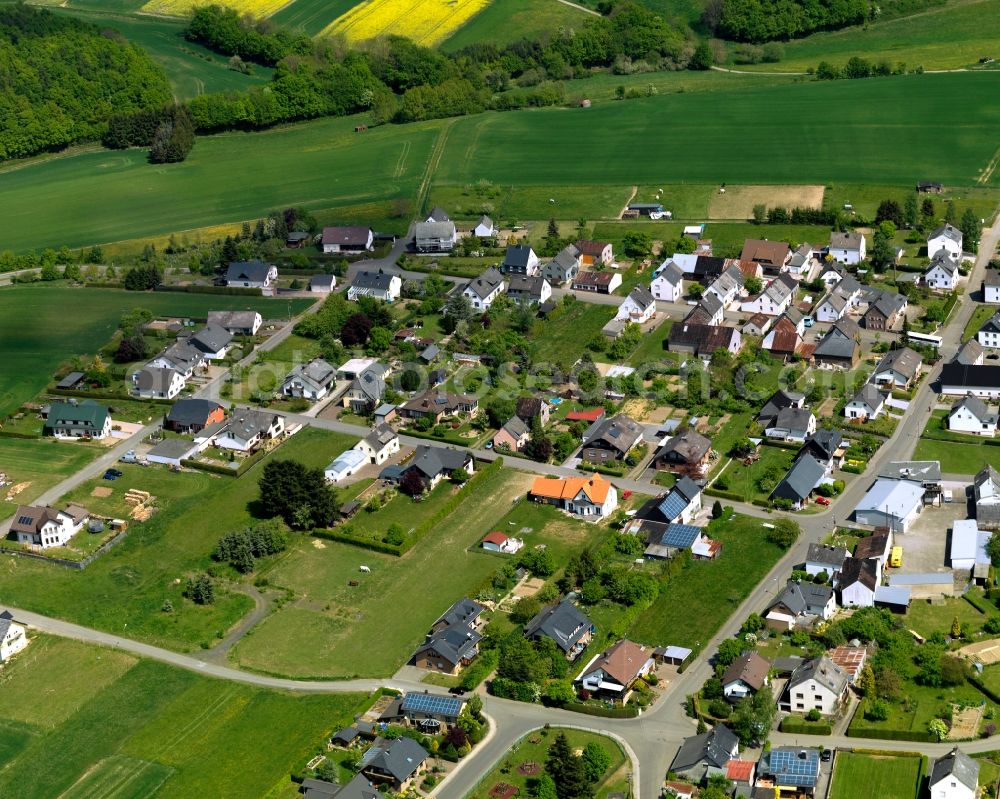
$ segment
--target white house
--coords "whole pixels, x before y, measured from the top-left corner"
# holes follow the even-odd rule
[[[976,474],[973,485],[976,508],[976,518],[980,529],[994,529],[1000,526],[1000,474],[992,466],[987,465]]]
[[[984,302],[994,304],[1000,303],[1000,270],[992,269],[987,269],[985,275],[983,283],[983,288]]]
[[[936,760],[928,780],[930,799],[975,799],[978,792],[978,783],[980,766],[979,762],[962,752],[956,747],[947,755]]]
[[[838,262],[850,265],[858,264],[866,259],[866,240],[863,234],[852,232],[843,233],[833,232],[830,237],[829,256]]]
[[[368,463],[365,454],[357,449],[350,449],[337,456],[324,470],[324,474],[327,481],[333,483],[339,482],[356,473]]]
[[[284,416],[276,413],[248,408],[235,408],[231,417],[219,423],[208,426],[198,433],[195,439],[196,443],[203,444],[207,442],[219,448],[243,452],[250,452],[266,441],[276,439],[285,432]]]
[[[660,268],[654,276],[650,288],[651,293],[656,300],[671,302],[679,301],[683,295],[683,272],[679,266],[668,259]]]
[[[794,713],[806,713],[815,709],[825,716],[835,715],[847,695],[850,682],[847,672],[824,655],[804,662],[793,672],[786,689],[785,709]]]
[[[756,297],[751,297],[741,303],[740,309],[744,312],[754,314],[758,313],[770,316],[779,316],[788,309],[792,302],[797,284],[794,278],[786,274],[782,274],[775,279]]]
[[[977,340],[982,347],[987,348],[996,349],[1000,348],[1000,311],[985,322],[977,333]]]
[[[831,576],[840,570],[849,553],[845,548],[815,543],[810,543],[807,550],[805,565],[805,571],[812,576],[825,572]]]
[[[904,347],[887,352],[877,366],[869,381],[881,387],[908,389],[916,380],[919,374],[922,363],[922,356],[908,347]]]
[[[645,323],[655,316],[656,308],[655,299],[648,289],[642,286],[636,286],[622,302],[618,309],[615,319],[640,324]]]
[[[173,369],[147,366],[132,375],[135,395],[141,398],[152,399],[173,399],[179,395],[186,385],[186,380],[182,375]]]
[[[507,246],[504,257],[499,270],[508,275],[536,276],[539,272],[540,260],[532,247],[526,244],[513,244]]]
[[[232,344],[233,336],[223,327],[210,323],[202,329],[190,336],[187,340],[188,344],[202,353],[207,360],[223,360]]]
[[[463,290],[463,294],[469,301],[470,306],[475,310],[485,311],[490,308],[494,300],[504,292],[505,287],[502,273],[494,267],[490,267],[481,275],[467,284]]]
[[[934,257],[924,275],[924,282],[927,287],[935,290],[950,291],[956,287],[959,275],[958,262],[950,258],[946,252],[942,250]]]
[[[765,431],[766,438],[801,443],[816,431],[817,423],[815,415],[807,408],[799,408],[789,407],[780,409]]]
[[[496,233],[496,229],[493,221],[489,216],[483,215],[478,222],[473,230],[473,235],[479,238],[492,238]]]
[[[844,412],[845,417],[849,419],[858,419],[865,420],[878,418],[882,413],[884,409],[886,398],[873,383],[866,383],[849,402],[845,405]]]
[[[173,369],[179,373],[185,378],[189,378],[198,370],[206,366],[204,353],[186,341],[178,340],[156,356],[147,364],[147,368],[164,368]]]
[[[840,604],[844,607],[870,607],[874,605],[876,591],[879,587],[881,576],[881,569],[876,559],[867,558],[847,557],[844,562],[839,573],[836,577],[838,589],[840,594]]]
[[[362,226],[342,226],[340,227],[324,227],[321,236],[321,243],[322,251],[327,254],[346,252],[356,253],[369,251],[373,249],[374,234],[370,228]]]
[[[0,616],[0,662],[5,662],[22,650],[29,644],[25,629],[22,625],[15,623],[9,611],[4,611]]]
[[[363,295],[387,302],[392,302],[400,297],[402,284],[401,278],[397,275],[391,275],[380,270],[376,272],[361,271],[356,274],[348,290],[347,295],[348,300],[355,301]]]
[[[961,259],[963,251],[963,234],[959,229],[950,224],[945,224],[935,230],[927,237],[927,256],[932,259],[940,252],[945,251],[950,258],[957,261]]]
[[[423,253],[436,252],[448,252],[452,250],[457,242],[457,231],[454,223],[450,221],[428,221],[416,223],[414,227],[415,235],[414,241],[416,250]]]
[[[833,590],[828,586],[794,580],[789,580],[783,590],[766,609],[765,616],[768,628],[783,631],[792,629],[800,623],[810,623],[817,618],[824,620],[831,618],[836,611],[837,606]]]
[[[627,639],[623,639],[595,657],[585,666],[577,680],[582,687],[594,695],[607,697],[616,702],[626,702],[635,684],[655,669],[655,664],[651,648],[639,645]]]
[[[731,266],[720,274],[705,291],[705,295],[713,294],[725,308],[737,300],[741,294],[744,284],[743,273],[735,266]]]
[[[71,538],[82,530],[89,517],[89,512],[82,506],[70,503],[64,511],[46,507],[22,505],[18,507],[10,527],[10,533],[15,536],[19,543],[44,549],[61,546],[67,543]]]
[[[264,263],[258,260],[240,262],[233,262],[229,264],[225,277],[227,287],[254,288],[266,289],[271,287],[278,278],[278,271],[276,266]]]
[[[262,315],[255,311],[209,311],[207,317],[207,324],[221,327],[233,335],[239,335],[254,336],[262,325]]]
[[[308,290],[312,293],[325,294],[332,293],[336,287],[336,276],[332,274],[318,274],[310,278]]]
[[[722,677],[723,692],[726,699],[736,702],[755,693],[770,682],[768,676],[772,664],[754,651],[745,653],[732,662]]]
[[[595,473],[590,477],[571,477],[562,479],[539,477],[535,479],[529,494],[530,498],[536,501],[555,505],[573,514],[585,517],[603,518],[611,514],[617,506],[617,491],[608,480]]]
[[[997,425],[997,414],[991,412],[985,402],[977,397],[970,395],[956,401],[952,406],[948,415],[948,429],[952,431],[990,437],[996,435]]]
[[[818,303],[814,310],[814,314],[816,321],[830,323],[838,321],[846,314],[850,307],[849,299],[841,294],[835,292],[831,292]]]
[[[325,397],[336,382],[337,369],[321,358],[317,358],[305,364],[300,364],[294,367],[284,380],[280,392],[285,396],[315,401]]]
[[[400,451],[400,440],[398,434],[387,424],[383,422],[375,426],[373,430],[355,445],[355,449],[363,453],[371,464],[383,464],[393,455]]]

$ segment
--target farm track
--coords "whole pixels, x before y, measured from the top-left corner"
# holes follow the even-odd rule
[[[422,209],[429,193],[431,183],[437,171],[445,151],[450,131],[457,119],[453,118],[446,121],[438,135],[431,152],[417,193],[416,208]]]

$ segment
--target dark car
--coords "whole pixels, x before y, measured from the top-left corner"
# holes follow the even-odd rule
[[[116,469],[109,469],[103,474],[103,479],[111,481],[115,480],[123,475],[123,472]]]
[[[824,749],[821,753],[821,760],[824,762],[829,762],[832,758],[832,751],[829,749]]]
[[[465,689],[459,686],[449,688],[449,693],[453,695],[462,695],[465,693]]]

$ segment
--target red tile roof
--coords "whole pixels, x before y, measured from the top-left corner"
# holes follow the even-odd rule
[[[728,762],[726,774],[727,779],[734,781],[738,781],[749,782],[753,775],[756,764],[751,760],[733,759]]]
[[[587,421],[594,422],[601,418],[605,415],[605,410],[600,408],[584,411],[572,411],[567,414],[566,419],[569,421]]]
[[[504,544],[508,539],[506,535],[498,531],[493,531],[484,536],[481,543],[490,543],[498,545]]]

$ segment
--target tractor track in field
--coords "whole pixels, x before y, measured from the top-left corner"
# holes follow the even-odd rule
[[[435,142],[427,162],[417,195],[416,206],[417,210],[423,208],[428,196],[431,182],[443,156],[447,143],[449,133],[457,119],[453,118],[445,122]]]

